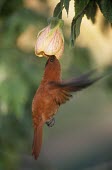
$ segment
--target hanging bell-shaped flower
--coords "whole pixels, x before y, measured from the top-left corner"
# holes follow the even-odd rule
[[[50,23],[49,25],[39,32],[39,34],[38,34],[36,43],[35,48],[35,54],[39,57],[54,55],[59,59],[62,56],[64,48],[64,39],[62,31],[62,28],[64,24],[63,20],[59,19],[53,17],[52,19],[51,17]]]

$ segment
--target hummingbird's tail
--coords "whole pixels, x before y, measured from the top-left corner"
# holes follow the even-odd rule
[[[34,135],[32,149],[32,155],[35,159],[35,161],[38,157],[39,156],[42,144],[42,137],[43,125],[43,121],[40,125],[39,123],[39,126],[34,129]]]

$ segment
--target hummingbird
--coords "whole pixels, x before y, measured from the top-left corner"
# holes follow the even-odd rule
[[[91,78],[91,77],[95,71],[96,70],[93,70],[80,76],[76,78],[74,77],[70,79],[66,80],[62,80],[61,77],[61,66],[59,61],[53,54],[51,57],[50,55],[45,65],[45,67],[44,74],[39,87],[38,88],[34,96],[32,103],[32,115],[34,131],[34,135],[32,147],[32,155],[36,160],[39,156],[42,144],[42,138],[43,128],[44,124],[47,124],[47,126],[51,127],[54,125],[55,121],[54,116],[57,112],[61,104],[63,104],[67,102],[72,96],[71,92],[76,92],[86,88],[88,87],[97,81],[102,77],[100,76],[95,78]]]

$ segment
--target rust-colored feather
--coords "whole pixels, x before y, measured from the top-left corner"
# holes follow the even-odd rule
[[[37,159],[40,153],[41,148],[42,144],[42,136],[43,126],[43,122],[41,122],[39,126],[34,129],[34,135],[32,149],[32,155],[33,155],[35,159]]]

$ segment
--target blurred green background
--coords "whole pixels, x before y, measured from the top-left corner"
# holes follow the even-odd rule
[[[44,129],[43,145],[40,156],[38,160],[34,161],[31,155],[33,134],[31,107],[33,97],[42,77],[46,59],[36,57],[34,53],[34,47],[37,35],[40,30],[47,25],[47,20],[51,15],[55,6],[54,1],[42,0],[0,0],[0,170],[79,170],[112,170],[112,75],[106,78],[85,90],[75,94],[72,100],[61,107],[56,116],[56,122],[54,128],[48,128],[45,124]],[[75,76],[94,68],[100,68],[98,70],[111,69],[112,50],[111,45],[112,41],[108,38],[112,33],[109,26],[105,21],[103,17],[99,15],[100,23],[98,19],[98,30],[91,32],[89,28],[90,23],[92,28],[96,27],[90,22],[87,27],[88,31],[84,33],[84,29],[83,25],[81,35],[77,41],[74,49],[69,48],[69,33],[70,25],[69,25],[71,13],[69,11],[69,16],[65,22],[64,30],[65,42],[65,49],[63,57],[60,61],[62,65],[63,78]],[[87,19],[83,24],[88,24],[87,23]],[[85,41],[89,39],[88,43]]]

